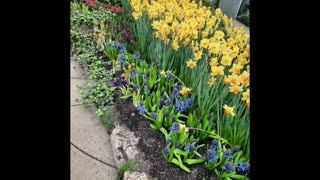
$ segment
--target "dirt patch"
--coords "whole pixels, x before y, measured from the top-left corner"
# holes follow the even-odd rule
[[[136,109],[132,103],[132,99],[123,100],[119,98],[119,93],[115,93],[115,106],[120,115],[119,119],[119,123],[126,126],[133,132],[136,137],[140,138],[137,146],[141,149],[145,156],[140,159],[150,162],[150,167],[138,166],[135,171],[141,172],[149,172],[149,175],[156,179],[163,180],[171,179],[178,180],[218,180],[219,178],[214,174],[205,169],[203,164],[198,165],[186,166],[190,169],[191,173],[189,174],[184,171],[177,166],[173,164],[167,162],[163,157],[161,150],[164,149],[166,144],[165,139],[161,132],[151,129],[150,124],[151,122],[139,115]],[[202,149],[198,152],[205,157],[205,150]]]

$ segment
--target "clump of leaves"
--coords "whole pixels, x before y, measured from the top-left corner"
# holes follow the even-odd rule
[[[123,178],[123,176],[126,171],[130,171],[134,170],[134,169],[136,165],[136,161],[132,160],[128,160],[128,162],[119,169],[118,172],[116,179],[117,180],[122,180]]]
[[[111,134],[111,131],[113,127],[113,121],[111,115],[111,114],[114,110],[114,106],[107,106],[100,108],[96,111],[97,116],[101,117],[102,121],[106,127],[108,134]]]

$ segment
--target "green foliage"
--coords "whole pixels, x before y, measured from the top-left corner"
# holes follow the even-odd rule
[[[102,109],[98,109],[96,112],[97,116],[99,116],[102,120],[102,121],[106,127],[108,134],[111,134],[111,131],[113,127],[113,122],[112,117],[111,115],[114,110],[114,106],[104,106],[106,107],[102,107]]]
[[[71,2],[70,21],[71,28],[74,27],[80,27],[81,25],[85,25],[91,28],[93,27],[93,22],[104,22],[107,20],[111,19],[112,15],[113,17],[115,15],[110,11],[102,8],[95,10],[91,10],[88,6],[83,3]]]
[[[239,20],[240,21],[246,25],[250,27],[250,10],[248,9],[240,15],[239,16],[238,18]]]
[[[135,166],[136,166],[136,162],[133,160],[128,160],[128,162],[121,167],[118,171],[117,176],[115,180],[122,180],[123,178],[123,176],[126,171],[130,171],[134,170]]]
[[[219,0],[202,0],[204,6],[211,7],[212,12],[213,11],[217,8],[218,8],[219,4]],[[197,3],[199,3],[199,0],[196,0]]]

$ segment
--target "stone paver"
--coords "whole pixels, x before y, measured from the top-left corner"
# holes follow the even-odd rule
[[[71,60],[70,63],[71,63],[70,66],[70,71],[71,79],[87,79],[88,77],[88,73],[84,70],[82,66],[74,60]]]
[[[97,117],[95,113],[97,109],[94,107],[92,107],[87,110],[80,106],[71,107],[71,142],[84,151],[93,156],[103,161],[116,167],[115,161],[113,157],[113,153],[110,141],[110,138],[106,131],[106,130],[101,120]]]
[[[73,146],[71,144],[71,180],[114,180],[116,176],[117,172],[118,171],[114,168],[100,162],[88,156]]]

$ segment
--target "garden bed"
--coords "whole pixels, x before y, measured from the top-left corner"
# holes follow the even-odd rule
[[[140,139],[137,146],[145,156],[143,157],[145,161],[150,163],[150,168],[139,164],[144,162],[139,162],[135,171],[142,173],[145,172],[151,177],[155,177],[160,180],[163,179],[188,180],[200,179],[213,180],[217,180],[219,179],[213,172],[211,173],[204,168],[202,164],[198,165],[188,166],[191,172],[190,175],[177,166],[171,163],[168,163],[163,157],[161,150],[165,148],[166,144],[163,134],[159,131],[155,131],[150,128],[150,122],[138,114],[136,109],[133,105],[131,99],[124,100],[119,98],[119,93],[116,93],[114,98],[115,100],[115,106],[120,115],[116,117],[120,124],[120,125],[125,126],[133,132],[135,136]],[[205,152],[204,148],[198,152],[205,156]]]
[[[87,5],[81,4],[72,4],[72,19],[71,39],[79,58],[79,63],[89,66],[89,79],[94,82],[80,88],[84,105],[88,101],[94,102],[98,109],[96,113],[106,125],[110,137],[115,160],[118,168],[122,169],[128,160],[135,160],[138,164],[134,171],[144,174],[130,179],[148,179],[141,177],[147,175],[153,179],[248,179],[250,167],[250,133],[249,129],[250,111],[250,99],[249,70],[250,54],[249,35],[245,34],[243,30],[234,28],[231,20],[218,9],[213,12],[205,7],[199,8],[193,8],[197,4],[189,4],[188,8],[182,4],[171,6],[168,11],[173,16],[177,11],[197,12],[190,21],[191,15],[180,14],[180,19],[185,21],[177,28],[173,28],[169,37],[161,31],[167,32],[169,20],[159,22],[152,12],[145,11],[142,17],[139,1],[129,1],[123,0],[122,3],[129,13],[113,13],[92,6],[92,2],[88,0]],[[81,32],[79,28],[82,23],[94,30],[91,35]],[[199,38],[198,31],[202,29],[206,19],[210,19]],[[144,1],[144,8],[158,9],[148,4]],[[162,7],[170,6],[170,1],[161,2]],[[170,38],[173,44],[167,45],[166,38]],[[188,33],[184,27],[187,23],[189,27]],[[135,7],[133,13],[128,7]],[[177,27],[180,21],[175,20]],[[181,39],[174,38],[177,34]],[[136,20],[132,20],[131,13]],[[218,19],[217,23],[211,19]],[[160,29],[165,26],[167,29]]]

